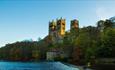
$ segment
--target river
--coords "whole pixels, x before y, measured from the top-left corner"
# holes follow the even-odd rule
[[[79,70],[77,67],[71,66],[66,65],[60,62],[37,62],[39,63],[33,62],[0,62],[0,70]]]

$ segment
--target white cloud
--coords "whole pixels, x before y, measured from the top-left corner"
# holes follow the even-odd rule
[[[115,10],[111,8],[99,7],[96,9],[96,14],[100,21],[102,18],[102,20],[109,19],[111,17],[115,16]]]

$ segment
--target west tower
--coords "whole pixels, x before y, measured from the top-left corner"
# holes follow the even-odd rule
[[[65,26],[66,24],[65,19],[60,18],[60,19],[57,20],[57,27],[56,28],[58,37],[59,36],[64,36],[65,34]]]
[[[49,21],[49,35],[51,36],[55,36],[56,34],[56,23],[53,19],[50,23]]]

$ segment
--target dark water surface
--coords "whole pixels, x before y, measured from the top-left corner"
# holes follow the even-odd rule
[[[68,66],[60,62],[44,62],[34,63],[24,62],[26,63],[22,62],[0,62],[0,70],[80,70],[78,68],[70,66]]]

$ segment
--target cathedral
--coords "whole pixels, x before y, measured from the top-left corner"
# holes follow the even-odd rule
[[[78,32],[79,28],[79,21],[75,19],[70,21],[70,30],[69,31],[65,31],[66,27],[66,20],[62,18],[59,18],[61,19],[57,19],[56,21],[53,20],[49,22],[49,33],[47,37],[46,36],[46,40],[48,44],[52,44],[53,42],[53,44],[58,43],[63,43],[63,37],[64,39],[69,32],[69,34],[73,33]],[[63,55],[63,57],[68,57],[68,54],[63,53],[61,50],[54,48],[52,49],[51,49],[47,52],[46,57],[47,55],[47,60],[53,60],[57,57],[59,57]]]
[[[53,20],[49,22],[49,36],[53,37],[52,38],[52,41],[55,43],[59,42],[57,43],[62,42],[64,41],[62,39],[64,38],[66,31],[65,32],[66,26],[66,20],[62,18],[59,18],[61,19],[57,19],[56,21]],[[79,23],[78,20],[74,19],[75,20],[71,20],[70,24],[71,22],[70,28],[70,32],[74,31],[78,31],[79,27]]]

